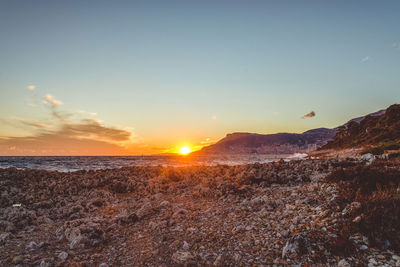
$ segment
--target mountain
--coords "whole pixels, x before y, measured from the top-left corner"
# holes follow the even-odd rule
[[[385,112],[381,112],[378,114],[372,114],[363,118],[361,121],[351,121],[345,125],[339,127],[336,136],[320,149],[337,149],[355,147],[370,147],[372,152],[375,154],[380,154],[387,150],[400,148],[400,104],[395,104],[387,108]]]
[[[300,134],[292,133],[263,134],[249,133],[244,132],[227,134],[223,139],[212,145],[203,148],[199,151],[194,152],[191,154],[198,155],[243,154],[289,154],[307,152],[322,147],[328,148],[330,146],[331,142],[340,130],[345,129],[349,127],[353,128],[355,124],[359,124],[366,119],[377,118],[385,114],[385,110],[381,110],[362,117],[352,119],[342,126],[333,129],[321,128],[313,129]]]
[[[376,112],[372,113],[371,113],[367,115],[360,117],[355,118],[350,120],[350,121],[345,124],[346,127],[349,123],[354,122],[360,123],[360,122],[368,116],[373,116],[371,117],[379,116],[383,115],[385,113],[386,109],[383,109]]]
[[[265,134],[245,133],[237,133],[227,134],[227,136],[216,143],[207,147],[205,147],[201,150],[194,153],[199,154],[254,154],[252,153],[261,154],[290,154],[298,152],[303,152],[313,150],[325,144],[326,142],[334,137],[336,133],[336,129],[319,128],[317,129],[313,129],[300,134],[290,133]]]

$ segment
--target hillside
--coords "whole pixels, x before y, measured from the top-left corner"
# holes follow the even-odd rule
[[[248,154],[288,154],[306,152],[322,148],[345,148],[354,146],[356,144],[350,143],[350,140],[359,140],[355,136],[351,135],[347,141],[341,141],[347,134],[343,134],[343,129],[352,129],[349,131],[356,131],[357,127],[362,127],[366,123],[361,121],[374,121],[385,114],[385,109],[364,116],[353,118],[341,126],[332,129],[324,128],[313,129],[300,134],[292,133],[263,134],[251,133],[234,133],[228,134],[223,139],[212,145],[205,147],[199,151],[191,153],[195,155]],[[342,134],[337,132],[342,130]],[[333,141],[334,137],[336,141]]]
[[[333,138],[336,133],[336,129],[319,128],[317,129],[310,130],[300,134],[290,133],[265,134],[245,133],[235,133],[229,134],[215,144],[204,148],[196,154],[247,154],[251,153],[264,154],[288,154],[307,151],[315,149],[320,146],[324,145],[327,141]]]
[[[369,147],[371,152],[375,154],[380,154],[387,150],[396,149],[400,148],[400,104],[394,104],[387,109],[385,113],[377,116],[367,116],[359,122],[351,121],[349,123],[338,128],[338,132],[334,138],[320,149],[338,149],[356,147]]]

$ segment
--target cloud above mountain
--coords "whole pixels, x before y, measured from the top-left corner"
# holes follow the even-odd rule
[[[316,115],[317,114],[313,111],[310,112],[302,116],[302,119],[306,119],[315,117]]]

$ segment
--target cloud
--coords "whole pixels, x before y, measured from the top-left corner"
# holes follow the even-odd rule
[[[316,116],[316,113],[313,111],[312,111],[308,113],[303,116],[302,115],[302,119],[304,119],[311,118]]]
[[[37,132],[38,129],[45,128],[48,126],[46,123],[36,120],[29,120],[14,116],[12,116],[8,119],[0,119],[1,124],[10,126],[13,128],[23,129],[25,131],[30,131]]]
[[[44,123],[36,120],[32,121],[31,121],[20,119],[20,122],[28,126],[31,126],[37,128],[45,128],[47,125]]]
[[[50,107],[52,116],[60,120],[66,120],[74,114],[68,114],[59,112],[57,108],[61,105],[63,104],[63,102],[56,99],[50,94],[46,94],[48,95],[45,95],[42,102],[45,106]]]
[[[394,43],[393,42],[392,47],[396,49],[400,49],[400,43]]]
[[[83,114],[81,115],[86,114],[93,116],[97,116],[97,112],[90,112],[83,110],[79,110],[75,113],[79,114]]]
[[[37,102],[36,95],[35,91],[34,91],[36,87],[35,85],[30,85],[25,88],[30,92],[29,96],[25,98],[25,102],[28,106],[32,107],[36,107],[37,106]]]
[[[101,124],[99,120],[88,119],[84,119],[79,123],[67,123],[63,125],[61,129],[57,134],[66,136],[71,137],[83,139],[93,139],[114,142],[118,142],[129,141],[131,136],[131,132],[125,130],[112,127],[107,127]]]
[[[17,155],[39,154],[54,155],[94,155],[99,154],[103,155],[128,154],[128,152],[124,146],[124,142],[129,142],[132,135],[131,132],[113,127],[103,126],[99,120],[85,119],[75,123],[62,123],[56,130],[49,130],[44,123],[37,121],[23,121],[21,122],[37,129],[37,133],[29,136],[19,137],[0,137],[0,155],[6,155],[10,154]],[[10,147],[14,147],[11,154]]]
[[[371,59],[370,56],[366,56],[360,60],[362,61],[360,62],[366,62],[370,60]]]
[[[52,107],[57,107],[63,104],[64,103],[60,101],[55,99],[51,94],[46,94],[48,95],[45,95],[43,100],[43,104],[48,105],[50,105]]]
[[[23,128],[30,133],[25,136],[12,136],[0,137],[0,155],[106,155],[129,154],[128,150],[135,145],[133,129],[128,128],[124,129],[117,127],[104,125],[102,121],[91,118],[86,118],[76,119],[73,115],[77,113],[93,116],[98,115],[94,112],[89,112],[85,111],[70,113],[61,112],[57,109],[64,103],[54,98],[52,95],[48,94],[43,97],[43,103],[48,109],[52,117],[44,121],[31,120],[15,117],[5,121],[8,124],[18,128]],[[15,148],[10,151],[10,147]]]
[[[200,145],[203,146],[213,144],[217,141],[210,139],[212,138],[207,138],[204,140],[200,141]]]
[[[28,137],[18,137],[0,138],[0,155],[112,155],[129,154],[125,148],[119,145],[99,140],[87,139],[79,139],[67,136],[49,133],[43,133],[39,135]]]
[[[29,91],[32,91],[36,89],[36,86],[34,85],[30,85],[26,87]]]
[[[213,120],[217,120],[217,116],[216,115],[212,115],[211,118]]]

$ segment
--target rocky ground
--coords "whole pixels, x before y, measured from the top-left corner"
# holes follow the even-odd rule
[[[324,178],[331,172],[349,165],[369,163],[346,159],[308,160],[234,166],[150,167],[132,167],[120,169],[66,173],[32,170],[0,169],[0,263],[5,266],[207,266],[258,266],[308,264],[339,266],[400,266],[399,252],[389,246],[373,246],[367,236],[357,232],[347,236],[341,235],[344,220],[361,220],[353,211],[360,208],[360,202],[348,203],[344,208],[338,202],[338,189],[335,183],[328,183]]]

